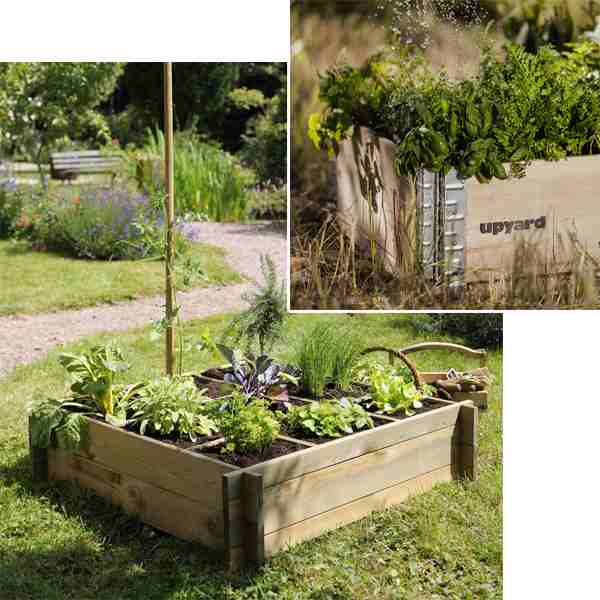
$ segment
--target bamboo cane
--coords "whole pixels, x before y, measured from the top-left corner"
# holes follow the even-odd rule
[[[166,373],[172,376],[174,371],[175,355],[174,306],[173,263],[173,236],[174,214],[174,189],[173,166],[173,114],[172,91],[172,63],[164,63],[164,118],[165,140],[165,165],[166,193],[165,202],[166,248],[165,262],[166,268],[166,290],[165,308],[167,324],[166,333]]]

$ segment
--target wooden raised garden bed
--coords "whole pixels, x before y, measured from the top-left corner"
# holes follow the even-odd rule
[[[35,480],[70,480],[103,496],[150,525],[183,539],[198,542],[224,554],[227,570],[236,570],[249,563],[260,563],[288,545],[317,536],[325,531],[356,520],[373,511],[400,503],[410,496],[430,489],[435,483],[477,476],[477,436],[478,408],[469,400],[457,402],[437,400],[427,412],[399,419],[377,415],[378,427],[319,444],[281,436],[301,449],[242,469],[201,451],[215,441],[183,448],[111,426],[101,421],[88,419],[87,449],[72,455],[53,447],[47,449],[31,448]]]

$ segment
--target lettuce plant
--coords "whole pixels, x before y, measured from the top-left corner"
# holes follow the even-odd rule
[[[407,381],[405,377],[394,370],[377,365],[372,367],[368,379],[370,383],[371,400],[368,406],[379,412],[390,414],[404,413],[407,417],[415,414],[415,409],[422,408],[423,404],[424,393],[416,387],[413,382]]]

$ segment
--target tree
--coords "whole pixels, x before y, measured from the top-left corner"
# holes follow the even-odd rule
[[[239,65],[235,63],[173,63],[174,122],[177,129],[185,129],[195,126],[200,133],[213,135],[222,128],[228,96],[239,76]],[[162,63],[128,63],[119,84],[125,99],[145,115],[149,126],[157,125],[162,128],[163,119],[162,106],[163,102],[162,73]]]
[[[123,69],[123,63],[1,63],[0,68],[0,150],[11,153],[22,153],[28,156],[37,164],[41,175],[41,163],[48,160],[50,150],[71,140],[90,140],[96,144],[101,145],[110,141],[110,131],[103,115],[95,109],[112,94]]]

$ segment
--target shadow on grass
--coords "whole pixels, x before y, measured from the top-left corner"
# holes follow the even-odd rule
[[[23,453],[13,461],[0,465],[0,490],[7,490],[7,509],[15,522],[14,526],[0,526],[0,581],[2,585],[0,596],[3,600],[54,600],[72,598],[160,600],[173,597],[179,591],[187,598],[186,592],[197,598],[217,599],[229,597],[227,591],[234,587],[241,590],[252,585],[258,572],[249,570],[234,577],[228,577],[219,554],[200,545],[183,541],[149,527],[102,498],[72,482],[36,484],[32,481],[30,457]],[[48,509],[55,514],[48,517]]]

